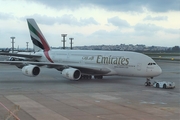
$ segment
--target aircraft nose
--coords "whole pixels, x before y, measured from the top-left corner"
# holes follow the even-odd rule
[[[159,76],[162,72],[162,70],[158,65],[157,70],[158,71],[156,71]]]

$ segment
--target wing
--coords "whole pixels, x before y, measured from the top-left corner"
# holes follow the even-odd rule
[[[26,54],[22,54],[12,53],[0,52],[0,55],[13,56],[21,57],[30,58],[40,58],[42,56],[38,55]]]
[[[91,64],[91,66],[89,65],[78,66],[74,64],[67,64],[55,63],[43,62],[39,62],[23,61],[0,61],[0,64],[7,64],[19,66],[23,66],[31,64],[32,65],[43,66],[47,66],[49,68],[54,68],[61,71],[66,68],[72,67],[80,70],[82,74],[93,75],[104,75],[110,72],[111,72],[111,70],[107,68],[103,67],[92,66]]]

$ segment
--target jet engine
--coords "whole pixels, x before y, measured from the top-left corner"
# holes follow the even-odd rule
[[[73,68],[67,68],[66,70],[65,68],[62,72],[62,76],[63,76],[69,79],[74,80],[79,80],[81,76],[81,74],[80,70]]]
[[[27,76],[33,77],[37,76],[40,72],[40,68],[38,66],[34,65],[27,65],[29,66],[24,66],[22,69],[22,73]]]

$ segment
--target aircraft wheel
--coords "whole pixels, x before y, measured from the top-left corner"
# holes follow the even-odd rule
[[[104,77],[100,75],[98,76],[94,76],[95,79],[102,79]]]
[[[151,86],[151,82],[145,82],[145,84],[143,85],[147,86]]]
[[[146,78],[145,86],[151,86],[151,84],[150,79],[152,78]]]
[[[81,79],[85,79],[85,76],[83,75],[81,75]]]
[[[84,75],[84,79],[88,79],[88,76],[86,75]]]
[[[156,83],[156,88],[159,88],[159,83]]]
[[[102,79],[104,77],[102,76],[98,76],[98,79]]]
[[[148,82],[148,86],[151,86],[151,82]]]
[[[148,86],[148,82],[144,82],[146,83],[143,85]]]
[[[166,84],[165,85],[164,83],[163,88],[166,89]]]
[[[80,79],[92,79],[92,76],[90,75],[82,75]]]
[[[89,75],[86,75],[85,79],[89,79]]]
[[[92,79],[92,76],[90,75],[89,74],[88,79]]]

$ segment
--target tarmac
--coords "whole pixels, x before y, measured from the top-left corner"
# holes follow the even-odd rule
[[[28,77],[23,75],[20,69],[14,66],[10,65],[0,65],[0,120],[3,120],[9,118],[8,120],[12,120],[13,118],[5,108],[11,110],[17,117],[17,119],[26,120],[122,120],[180,120],[180,62],[158,61],[157,62],[164,72],[159,76],[150,81],[172,81],[176,83],[176,89],[163,89],[151,87],[145,87],[144,84],[146,80],[145,78],[132,77],[114,76],[105,77],[101,80],[98,79],[73,81],[67,79],[61,76],[60,72],[54,69],[50,69],[43,67],[41,69],[41,73],[36,77]]]

